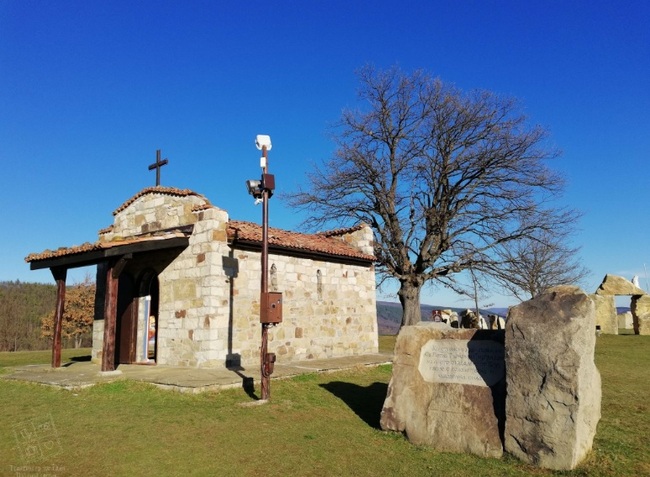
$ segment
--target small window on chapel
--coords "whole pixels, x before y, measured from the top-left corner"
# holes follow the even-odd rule
[[[317,292],[318,300],[322,300],[322,273],[320,269],[318,269],[317,272]]]
[[[270,269],[271,287],[272,291],[278,291],[277,276],[277,268],[275,264],[272,264],[271,268]]]

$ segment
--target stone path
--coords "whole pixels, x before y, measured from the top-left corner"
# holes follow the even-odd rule
[[[0,375],[0,379],[27,381],[73,390],[89,387],[96,384],[126,379],[150,383],[162,388],[183,392],[196,393],[238,387],[251,388],[254,381],[259,381],[260,371],[258,367],[234,369],[204,369],[141,365],[120,365],[116,371],[101,373],[99,364],[88,362],[73,362],[63,363],[61,368],[55,369],[48,365],[32,365],[8,368],[8,373]],[[286,378],[302,374],[333,371],[392,363],[392,354],[376,354],[317,360],[302,361],[285,364],[276,363],[271,380]]]

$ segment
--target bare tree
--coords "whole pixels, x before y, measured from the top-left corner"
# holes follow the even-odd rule
[[[484,273],[479,273],[471,266],[467,269],[470,281],[469,285],[454,284],[454,291],[461,295],[465,295],[473,301],[474,305],[474,311],[478,317],[481,315],[481,310],[478,302],[489,292],[488,284],[489,280]],[[492,303],[485,303],[482,308],[488,308],[494,305]]]
[[[502,244],[497,250],[498,260],[490,274],[494,281],[507,293],[522,301],[532,298],[549,288],[558,285],[577,284],[589,274],[589,270],[581,264],[578,257],[579,247],[570,247],[567,240],[572,231],[572,227],[560,227],[552,232],[547,231]]]
[[[565,213],[552,209],[547,202],[563,188],[563,180],[545,166],[546,160],[557,156],[556,151],[545,146],[546,131],[539,127],[528,127],[514,100],[486,91],[463,92],[421,71],[406,74],[396,67],[382,72],[369,67],[360,70],[360,97],[369,106],[367,110],[345,110],[339,125],[336,153],[321,167],[315,166],[309,177],[310,186],[290,195],[290,204],[310,211],[310,226],[319,227],[332,222],[345,226],[360,221],[370,224],[374,232],[378,270],[381,278],[396,279],[399,283],[398,295],[403,308],[402,326],[420,322],[420,290],[427,281],[435,280],[453,286],[453,274],[470,267],[482,272],[493,262],[492,251],[496,246],[551,227],[554,223],[568,220]]]

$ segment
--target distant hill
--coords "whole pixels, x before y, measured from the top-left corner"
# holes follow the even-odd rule
[[[483,314],[484,313],[491,314],[495,314],[504,318],[507,316],[508,312],[508,308],[504,308],[492,307],[494,308],[490,308],[481,310]]]
[[[380,335],[393,335],[398,333],[402,319],[402,311],[401,304],[395,302],[377,301],[377,315],[378,331]],[[458,313],[466,309],[465,307],[458,308],[458,307],[439,306],[422,304],[421,309],[422,321],[429,321],[433,310],[446,309],[450,309]],[[482,315],[495,314],[505,317],[507,314],[507,308],[491,308],[489,309],[481,309]]]

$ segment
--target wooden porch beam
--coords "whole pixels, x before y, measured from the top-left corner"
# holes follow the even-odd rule
[[[113,278],[118,279],[121,274],[129,260],[133,259],[133,255],[134,254],[130,253],[119,258],[113,268],[112,273]]]
[[[52,368],[57,368],[61,366],[61,344],[62,322],[64,313],[65,305],[66,279],[67,273],[67,268],[51,268],[50,270],[57,284],[57,291],[56,306],[54,318],[53,340],[52,349],[52,359],[51,364]]]
[[[106,289],[104,309],[104,327],[103,346],[101,372],[115,371],[115,356],[117,309],[118,281],[118,276],[114,276],[114,271],[116,264],[116,260],[110,260],[106,269]]]

